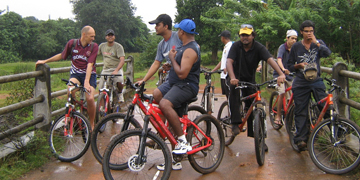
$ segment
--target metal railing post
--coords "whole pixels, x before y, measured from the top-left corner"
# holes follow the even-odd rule
[[[38,77],[37,76],[35,80],[34,93],[34,97],[43,96],[45,100],[40,103],[33,105],[33,117],[35,118],[43,116],[43,121],[35,126],[37,128],[41,128],[48,131],[51,119],[51,94],[50,73],[50,67],[46,64],[42,64],[44,65],[39,65],[36,67],[36,71],[43,71],[43,75]]]
[[[339,114],[346,118],[350,119],[350,107],[347,105],[341,102],[341,99],[348,98],[349,98],[349,90],[348,77],[342,76],[340,75],[340,71],[345,70],[347,70],[347,65],[341,62],[338,62],[334,64],[332,70],[332,78],[335,79],[336,79],[336,84],[340,86],[341,86],[345,93],[342,93],[338,94],[334,93],[334,100],[336,101],[334,104],[336,109],[338,113]]]

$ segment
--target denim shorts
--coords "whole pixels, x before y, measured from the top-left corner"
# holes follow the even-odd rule
[[[70,76],[70,80],[71,78],[75,78],[82,84],[80,85],[84,85],[84,83],[86,75],[85,73],[79,73],[75,74],[71,74]],[[97,85],[96,80],[96,74],[91,74],[90,80],[90,84],[95,90]]]

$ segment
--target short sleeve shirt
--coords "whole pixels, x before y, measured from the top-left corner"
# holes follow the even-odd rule
[[[61,52],[62,59],[66,59],[70,54],[71,56],[71,67],[70,74],[86,74],[86,71],[88,63],[93,63],[93,65],[92,74],[96,74],[96,70],[95,66],[98,49],[98,44],[96,43],[93,44],[93,48],[91,51],[91,44],[88,44],[88,45],[84,47],[80,44],[80,40],[76,39],[72,39],[70,40],[69,40],[64,49],[62,53]],[[71,52],[74,40],[76,40],[77,41],[73,50],[73,52]]]
[[[224,47],[221,60],[221,64],[220,69],[225,69],[226,67],[226,63],[228,55],[228,54],[233,43],[232,41],[229,41]],[[221,76],[221,79],[225,79],[225,78],[227,74],[226,75],[223,71],[220,76]]]
[[[125,55],[124,50],[122,45],[116,42],[111,46],[108,46],[107,42],[106,42],[99,44],[99,48],[98,55],[102,55],[104,63],[104,69],[116,68],[120,62],[120,57],[124,57]]]
[[[287,43],[286,43],[279,45],[278,51],[277,58],[280,58],[284,67],[286,67],[290,51],[289,51],[287,47]],[[293,80],[292,76],[286,75],[286,80],[291,81]],[[275,71],[274,70],[273,75],[274,78],[279,76],[279,74]]]
[[[255,83],[255,77],[256,69],[258,65],[261,60],[267,61],[270,57],[272,57],[268,50],[260,43],[256,41],[253,41],[253,44],[249,51],[246,52],[241,41],[237,41],[231,46],[228,57],[234,61],[233,66],[235,77],[241,81],[252,82],[250,83]]]
[[[172,34],[170,38],[166,41],[164,39],[160,41],[158,45],[157,52],[155,59],[156,60],[162,62],[163,62],[164,58],[166,61],[167,62],[171,64],[171,60],[169,58],[169,52],[172,48],[174,45],[176,50],[182,46],[182,43],[178,36],[178,33],[176,32],[172,32]]]

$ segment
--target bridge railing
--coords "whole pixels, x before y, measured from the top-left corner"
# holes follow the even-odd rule
[[[51,111],[51,102],[52,98],[58,97],[67,94],[67,89],[59,90],[61,91],[51,92],[51,74],[57,74],[61,73],[70,72],[71,67],[55,68],[50,69],[50,67],[46,64],[36,66],[36,71],[4,76],[0,76],[0,84],[18,81],[33,78],[35,78],[34,93],[33,98],[13,104],[0,108],[0,115],[4,115],[29,106],[33,106],[33,119],[29,121],[7,130],[0,133],[0,141],[10,136],[18,133],[30,127],[35,126],[36,129],[42,129],[47,130],[50,125],[51,121],[51,117],[59,115],[66,112],[64,107],[54,111]],[[123,74],[130,78],[133,83],[134,81],[134,59],[131,55],[125,60],[126,66],[126,70]],[[123,93],[125,97],[131,96],[131,90],[127,90]],[[101,63],[96,65],[97,67],[101,67],[105,64]]]

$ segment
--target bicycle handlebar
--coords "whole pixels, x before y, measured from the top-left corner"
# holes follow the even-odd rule
[[[329,85],[333,88],[329,89],[329,93],[333,92],[335,89],[339,89],[341,92],[342,88],[342,87],[336,84],[336,79],[329,79],[325,77],[324,79],[327,81],[328,81],[328,85]]]
[[[67,83],[65,84],[69,86],[73,86],[75,87],[69,90],[71,91],[75,89],[81,89],[89,94],[91,93],[84,87],[85,86],[79,85],[69,80],[61,78],[63,79],[61,80]]]
[[[204,69],[201,69],[200,72],[203,73],[211,75],[212,74],[216,73],[220,73],[224,71],[223,69],[214,71],[208,71]]]
[[[264,82],[260,84],[256,84],[244,81],[239,81],[238,83],[238,87],[241,88],[247,88],[247,86],[250,86],[258,88],[266,84],[271,84],[277,81],[277,78],[275,78],[275,79]]]

